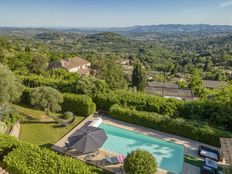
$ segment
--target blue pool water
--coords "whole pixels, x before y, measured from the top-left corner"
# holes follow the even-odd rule
[[[126,155],[133,150],[138,149],[143,149],[149,151],[155,157],[160,168],[173,173],[176,174],[181,174],[182,172],[182,168],[184,153],[184,147],[180,145],[173,143],[165,141],[149,136],[148,136],[131,131],[112,126],[106,124],[102,124],[101,123],[100,128],[104,129],[108,137],[102,148],[108,151]]]

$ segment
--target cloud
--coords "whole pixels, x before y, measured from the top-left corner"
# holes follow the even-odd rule
[[[232,6],[232,0],[229,0],[220,4],[219,5],[220,9],[221,8]]]

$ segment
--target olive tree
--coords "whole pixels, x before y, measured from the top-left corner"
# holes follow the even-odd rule
[[[12,71],[11,71],[5,66],[1,64],[0,65],[0,106],[2,106],[9,103],[13,102],[19,99],[19,98],[22,93],[22,86],[18,81],[16,77]]]
[[[138,150],[140,149],[133,151],[130,153],[129,153],[124,162],[124,168],[126,173],[129,174],[155,174],[157,170],[157,163],[155,158],[148,152],[144,150]]]
[[[41,107],[44,111],[49,111],[56,112],[61,110],[60,102],[61,104],[63,101],[63,96],[60,92],[55,89],[51,87],[42,86],[33,89],[30,95],[31,104],[33,105],[37,105]]]

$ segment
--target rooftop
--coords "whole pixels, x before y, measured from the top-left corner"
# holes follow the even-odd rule
[[[202,80],[203,85],[207,88],[219,88],[225,86],[229,85],[228,84],[227,82],[223,81],[208,80]]]
[[[178,97],[182,99],[189,100],[195,99],[194,98],[192,91],[189,89],[183,89],[173,88],[153,87],[149,87],[149,85],[146,89],[147,92],[151,94],[155,94],[165,97]]]
[[[148,87],[161,87],[170,88],[174,88],[178,89],[178,85],[175,83],[167,82],[153,81],[148,83]]]
[[[73,58],[64,60],[61,60],[62,66],[63,68],[67,69],[71,69],[76,67],[85,65],[90,63],[90,62],[84,59],[77,57]]]

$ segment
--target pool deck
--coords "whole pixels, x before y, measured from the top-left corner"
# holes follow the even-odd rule
[[[154,137],[157,138],[167,141],[182,145],[185,147],[185,155],[189,155],[190,156],[200,158],[197,154],[197,150],[199,145],[204,145],[211,148],[215,149],[219,149],[218,148],[202,143],[182,137],[171,134],[166,133],[143,127],[123,122],[109,118],[104,116],[99,116],[103,119],[103,123],[129,130]],[[88,117],[82,122],[74,128],[62,138],[54,145],[53,144],[52,149],[59,152],[86,162],[97,166],[117,174],[124,173],[122,169],[122,164],[113,165],[109,165],[103,164],[102,159],[104,159],[106,155],[107,156],[114,156],[117,155],[106,151],[102,149],[99,149],[99,153],[96,157],[92,157],[91,160],[86,160],[86,155],[80,154],[78,154],[74,151],[64,151],[65,142],[67,141],[68,137],[70,137],[74,132],[82,127],[87,126],[96,118],[92,115]],[[184,163],[183,166],[183,174],[197,174],[201,173],[199,168],[186,163]],[[157,173],[160,174],[172,174],[169,172],[165,171],[161,169],[159,169]]]

